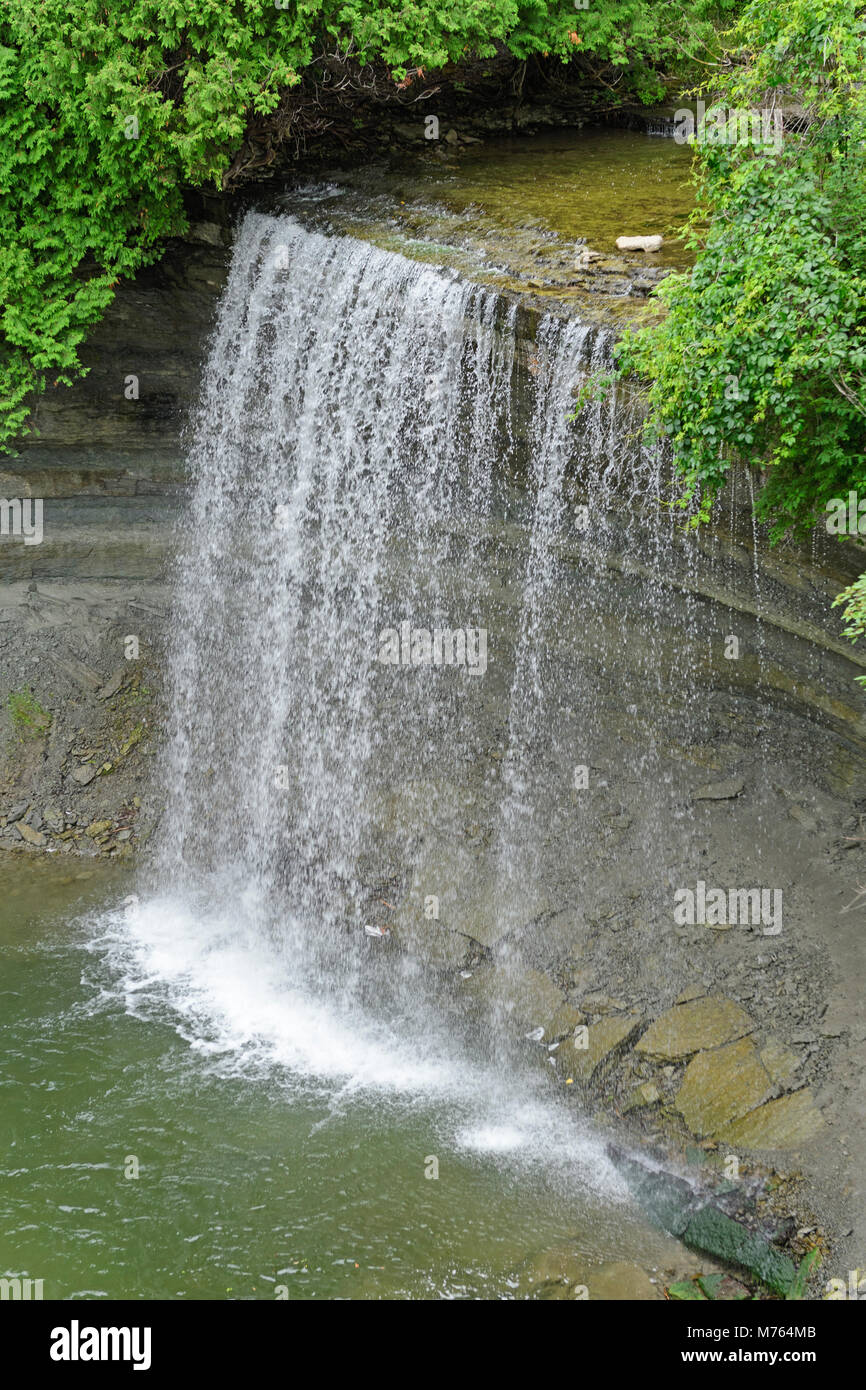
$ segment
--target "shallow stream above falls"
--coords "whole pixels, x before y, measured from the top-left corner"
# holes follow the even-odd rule
[[[842,914],[862,879],[866,722],[855,678],[866,662],[842,640],[831,597],[857,572],[858,556],[826,539],[772,549],[752,522],[749,480],[739,475],[700,534],[683,531],[662,463],[639,445],[634,401],[621,392],[569,419],[577,386],[609,362],[616,324],[646,313],[647,258],[615,258],[615,235],[669,230],[688,211],[687,154],[671,141],[613,131],[492,142],[269,190],[235,227],[227,272],[215,223],[137,282],[96,334],[94,374],[40,406],[41,431],[8,466],[7,489],[46,495],[45,545],[11,553],[0,613],[2,695],[26,679],[54,720],[46,738],[8,743],[8,791],[0,805],[0,911],[7,1132],[0,1193],[0,1269],[46,1279],[46,1297],[275,1297],[495,1297],[564,1296],[555,1268],[597,1297],[656,1294],[672,1278],[714,1266],[650,1226],[607,1156],[610,1135],[671,1170],[714,1181],[732,1148],[754,1199],[772,1166],[807,1174],[788,1205],[851,1239],[852,1268],[865,1232],[856,1116],[865,1076],[860,918]],[[691,1053],[642,1056],[634,1043],[677,1000],[721,1000],[735,1037],[707,1035],[700,1057],[737,1047],[755,1085],[689,1129],[678,1106]],[[783,893],[779,924],[678,922],[674,895],[697,885]],[[587,1074],[572,1040],[579,1022],[618,1039]],[[579,238],[609,261],[590,277],[573,273]],[[674,241],[652,263],[654,275],[687,263]],[[751,1115],[758,1144],[734,1143],[727,1131]],[[139,369],[141,401],[124,401],[118,380]],[[52,854],[25,854],[20,819]],[[750,1220],[770,1235],[777,1217],[752,1205]],[[125,661],[127,635],[139,636],[141,657]]]

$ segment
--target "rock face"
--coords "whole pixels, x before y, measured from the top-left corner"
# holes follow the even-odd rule
[[[508,969],[499,966],[492,968],[481,968],[463,983],[463,993],[495,1011],[498,1020],[507,1030],[516,1032],[526,1028],[543,1028],[545,1042],[550,1039],[553,1020],[563,1002],[563,994],[546,973],[532,969]]]
[[[715,1048],[744,1036],[753,1030],[754,1024],[745,1012],[730,999],[709,997],[704,997],[673,1007],[654,1022],[636,1045],[636,1052],[661,1060],[676,1060],[706,1049]]]

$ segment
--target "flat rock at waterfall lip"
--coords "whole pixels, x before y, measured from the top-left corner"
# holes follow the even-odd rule
[[[643,1021],[642,1016],[636,1013],[625,1016],[613,1016],[604,1018],[587,1029],[586,1035],[581,1034],[573,1041],[563,1046],[563,1063],[574,1079],[588,1083],[603,1062],[612,1057],[637,1033]],[[579,1045],[585,1039],[586,1047]]]
[[[744,789],[745,784],[742,778],[731,778],[717,782],[705,784],[698,788],[694,793],[694,800],[726,800],[738,797]]]
[[[713,1050],[701,1052],[694,1056],[687,1067],[674,1104],[693,1133],[699,1137],[712,1135],[757,1107],[767,1099],[773,1084],[753,1043],[746,1037]]]
[[[720,1047],[752,1032],[756,1025],[739,1005],[724,997],[706,996],[673,1007],[653,1022],[635,1046],[637,1052],[659,1060],[674,1061],[704,1050]]]
[[[727,1126],[716,1135],[720,1142],[755,1150],[780,1150],[795,1149],[815,1137],[825,1124],[809,1087],[768,1101]]]

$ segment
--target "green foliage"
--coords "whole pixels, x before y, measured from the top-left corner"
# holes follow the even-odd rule
[[[644,0],[591,0],[588,9],[577,13],[574,26],[579,31],[582,49],[628,71],[629,85],[646,104],[664,99],[666,88],[662,74],[681,73],[695,64],[703,65],[720,55],[716,29],[729,20],[740,7],[740,0],[681,0],[677,3],[648,3]]]
[[[412,69],[432,70],[467,57],[491,57],[503,43],[519,60],[540,53],[564,60],[585,53],[635,72],[638,87],[648,99],[660,90],[653,66],[702,47],[712,35],[712,20],[737,0],[595,0],[588,11],[576,11],[571,0],[0,0],[0,446],[24,429],[34,392],[49,382],[68,384],[81,372],[78,350],[88,330],[113,300],[117,282],[157,257],[164,238],[184,231],[183,185],[220,184],[251,120],[274,113],[285,93],[298,85],[315,54],[325,51],[387,66],[396,85]]]
[[[843,616],[844,624],[843,635],[853,641],[866,634],[866,573],[863,573],[855,582],[840,593],[833,601],[833,607],[845,605]],[[855,678],[859,684],[866,685],[866,676],[860,676]]]
[[[773,522],[774,533],[812,526],[829,498],[853,488],[866,492],[866,88],[862,81],[866,31],[863,4],[853,0],[751,0],[730,37],[730,69],[712,80],[712,99],[729,110],[763,110],[780,103],[801,105],[805,117],[799,130],[787,129],[779,150],[737,127],[738,141],[696,142],[696,207],[686,234],[698,257],[692,272],[669,276],[657,292],[668,313],[661,324],[627,336],[618,355],[619,369],[647,379],[652,431],[667,440],[683,484],[683,506],[699,505],[698,518],[705,516],[734,458],[762,470],[758,512]]]
[[[10,692],[7,697],[6,706],[14,729],[20,740],[27,736],[38,737],[46,732],[51,722],[51,715],[44,710],[32,694],[26,690]]]
[[[787,1301],[799,1301],[803,1299],[809,1276],[812,1270],[821,1260],[820,1252],[817,1248],[810,1251],[802,1260],[799,1266],[791,1288],[786,1295]]]
[[[667,1289],[668,1298],[675,1301],[708,1301],[707,1296],[702,1290],[696,1280],[688,1280],[671,1284]]]

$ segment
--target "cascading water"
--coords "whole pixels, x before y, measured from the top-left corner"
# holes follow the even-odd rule
[[[195,1047],[232,1060],[281,1065],[296,1081],[449,1102],[452,1140],[578,1173],[589,1187],[623,1195],[599,1144],[537,1089],[537,1078],[496,1066],[499,1043],[481,1017],[468,1027],[415,961],[380,945],[427,900],[442,905],[431,927],[469,943],[474,910],[496,914],[496,937],[524,920],[509,888],[508,844],[517,855],[515,769],[543,725],[546,695],[532,640],[553,614],[551,549],[574,429],[567,419],[576,372],[586,369],[597,334],[550,320],[538,328],[536,385],[526,441],[516,440],[516,315],[487,290],[350,239],[326,237],[289,219],[250,214],[242,226],[210,356],[192,450],[193,494],[183,525],[172,655],[168,801],[148,889],[132,906],[121,952],[136,1011],[163,1005],[166,991]],[[508,503],[501,477],[526,469],[532,511],[525,591],[517,597],[497,576],[491,528]],[[500,829],[493,837],[466,833],[466,821],[493,814]],[[522,826],[521,863],[537,831]]]

